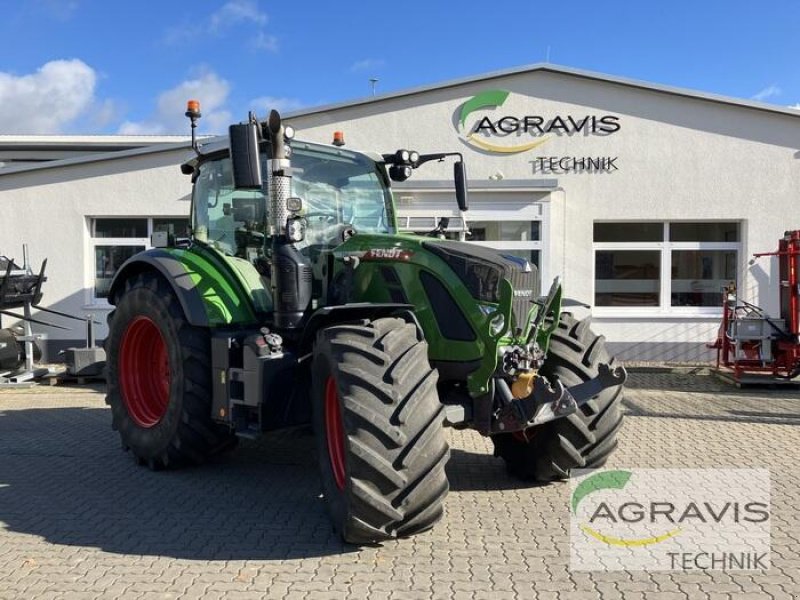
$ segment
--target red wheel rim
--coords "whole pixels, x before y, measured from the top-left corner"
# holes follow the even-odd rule
[[[325,425],[328,453],[335,483],[339,490],[345,490],[345,460],[344,429],[342,420],[336,383],[333,377],[329,376],[325,385],[324,411],[325,415]]]
[[[533,427],[524,430],[512,432],[512,436],[519,442],[527,444],[531,441],[538,431]]]
[[[130,416],[137,425],[144,428],[150,428],[158,424],[166,413],[169,402],[170,374],[168,353],[162,334],[155,323],[148,317],[138,316],[127,326],[121,341],[119,355],[119,378],[122,396]]]

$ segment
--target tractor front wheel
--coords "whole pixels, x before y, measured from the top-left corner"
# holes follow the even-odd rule
[[[232,446],[236,440],[229,430],[214,423],[211,418],[211,386],[209,330],[191,326],[185,319],[179,302],[166,282],[156,275],[146,273],[127,281],[114,310],[109,316],[109,334],[106,340],[108,390],[106,400],[112,411],[112,427],[120,433],[123,448],[131,451],[138,462],[149,465],[153,470],[189,463],[200,463],[213,453]]]
[[[449,488],[445,470],[450,451],[443,430],[443,408],[439,401],[436,387],[437,373],[428,364],[427,347],[414,325],[397,318],[384,318],[362,324],[332,326],[323,330],[317,335],[312,368],[313,421],[318,442],[319,460],[323,490],[334,526],[346,541],[353,543],[372,543],[417,533],[432,527],[442,515],[442,505]]]

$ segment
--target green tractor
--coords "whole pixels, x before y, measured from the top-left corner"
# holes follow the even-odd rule
[[[489,438],[512,474],[537,482],[567,478],[573,468],[600,467],[615,448],[622,417],[620,405],[625,372],[606,352],[603,338],[567,313],[558,280],[541,296],[537,268],[526,261],[467,243],[442,239],[442,228],[428,236],[399,234],[389,180],[404,181],[421,165],[454,157],[454,184],[460,210],[467,211],[466,169],[459,153],[420,154],[404,150],[383,156],[294,140],[293,131],[274,110],[265,122],[255,119],[231,126],[228,140],[194,146],[197,155],[181,166],[192,178],[191,239],[175,239],[170,231],[154,233],[152,249],[132,257],[117,272],[108,296],[113,305],[106,342],[108,394],[115,429],[138,463],[157,469],[200,463],[245,437],[312,422],[317,437],[322,486],[334,527],[348,543],[373,543],[430,529],[441,516],[449,487],[445,467],[450,455],[443,426],[474,429]],[[200,106],[191,101],[187,113],[195,129]]]

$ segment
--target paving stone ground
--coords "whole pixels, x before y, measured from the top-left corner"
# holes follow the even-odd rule
[[[609,467],[760,467],[772,470],[772,567],[765,572],[573,572],[569,571],[567,484],[532,487],[510,479],[485,439],[472,432],[449,431],[453,454],[448,470],[452,487],[443,521],[429,533],[377,547],[345,547],[331,531],[320,495],[311,435],[296,431],[241,444],[235,452],[201,468],[155,473],[139,467],[120,449],[100,388],[38,388],[22,391],[0,391],[0,600],[77,598],[170,599],[331,598],[407,599],[650,598],[660,599],[797,598],[800,592],[800,391],[790,389],[734,389],[706,375],[633,374],[625,396],[626,423]]]

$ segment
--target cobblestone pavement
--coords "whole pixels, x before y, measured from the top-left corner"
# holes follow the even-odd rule
[[[567,484],[531,488],[508,478],[485,440],[473,432],[449,432],[454,452],[448,470],[452,485],[444,519],[433,531],[410,539],[362,549],[342,545],[330,529],[318,488],[310,434],[296,432],[241,445],[235,452],[201,468],[157,473],[136,466],[120,448],[99,388],[43,388],[0,392],[0,599],[111,598],[144,599],[355,598],[421,599],[426,598],[659,598],[797,598],[800,594],[800,515],[796,509],[800,492],[800,392],[793,390],[735,390],[705,375],[633,374],[626,396],[627,421],[609,467],[769,467],[772,475],[772,568],[765,572],[570,572],[568,562]]]

